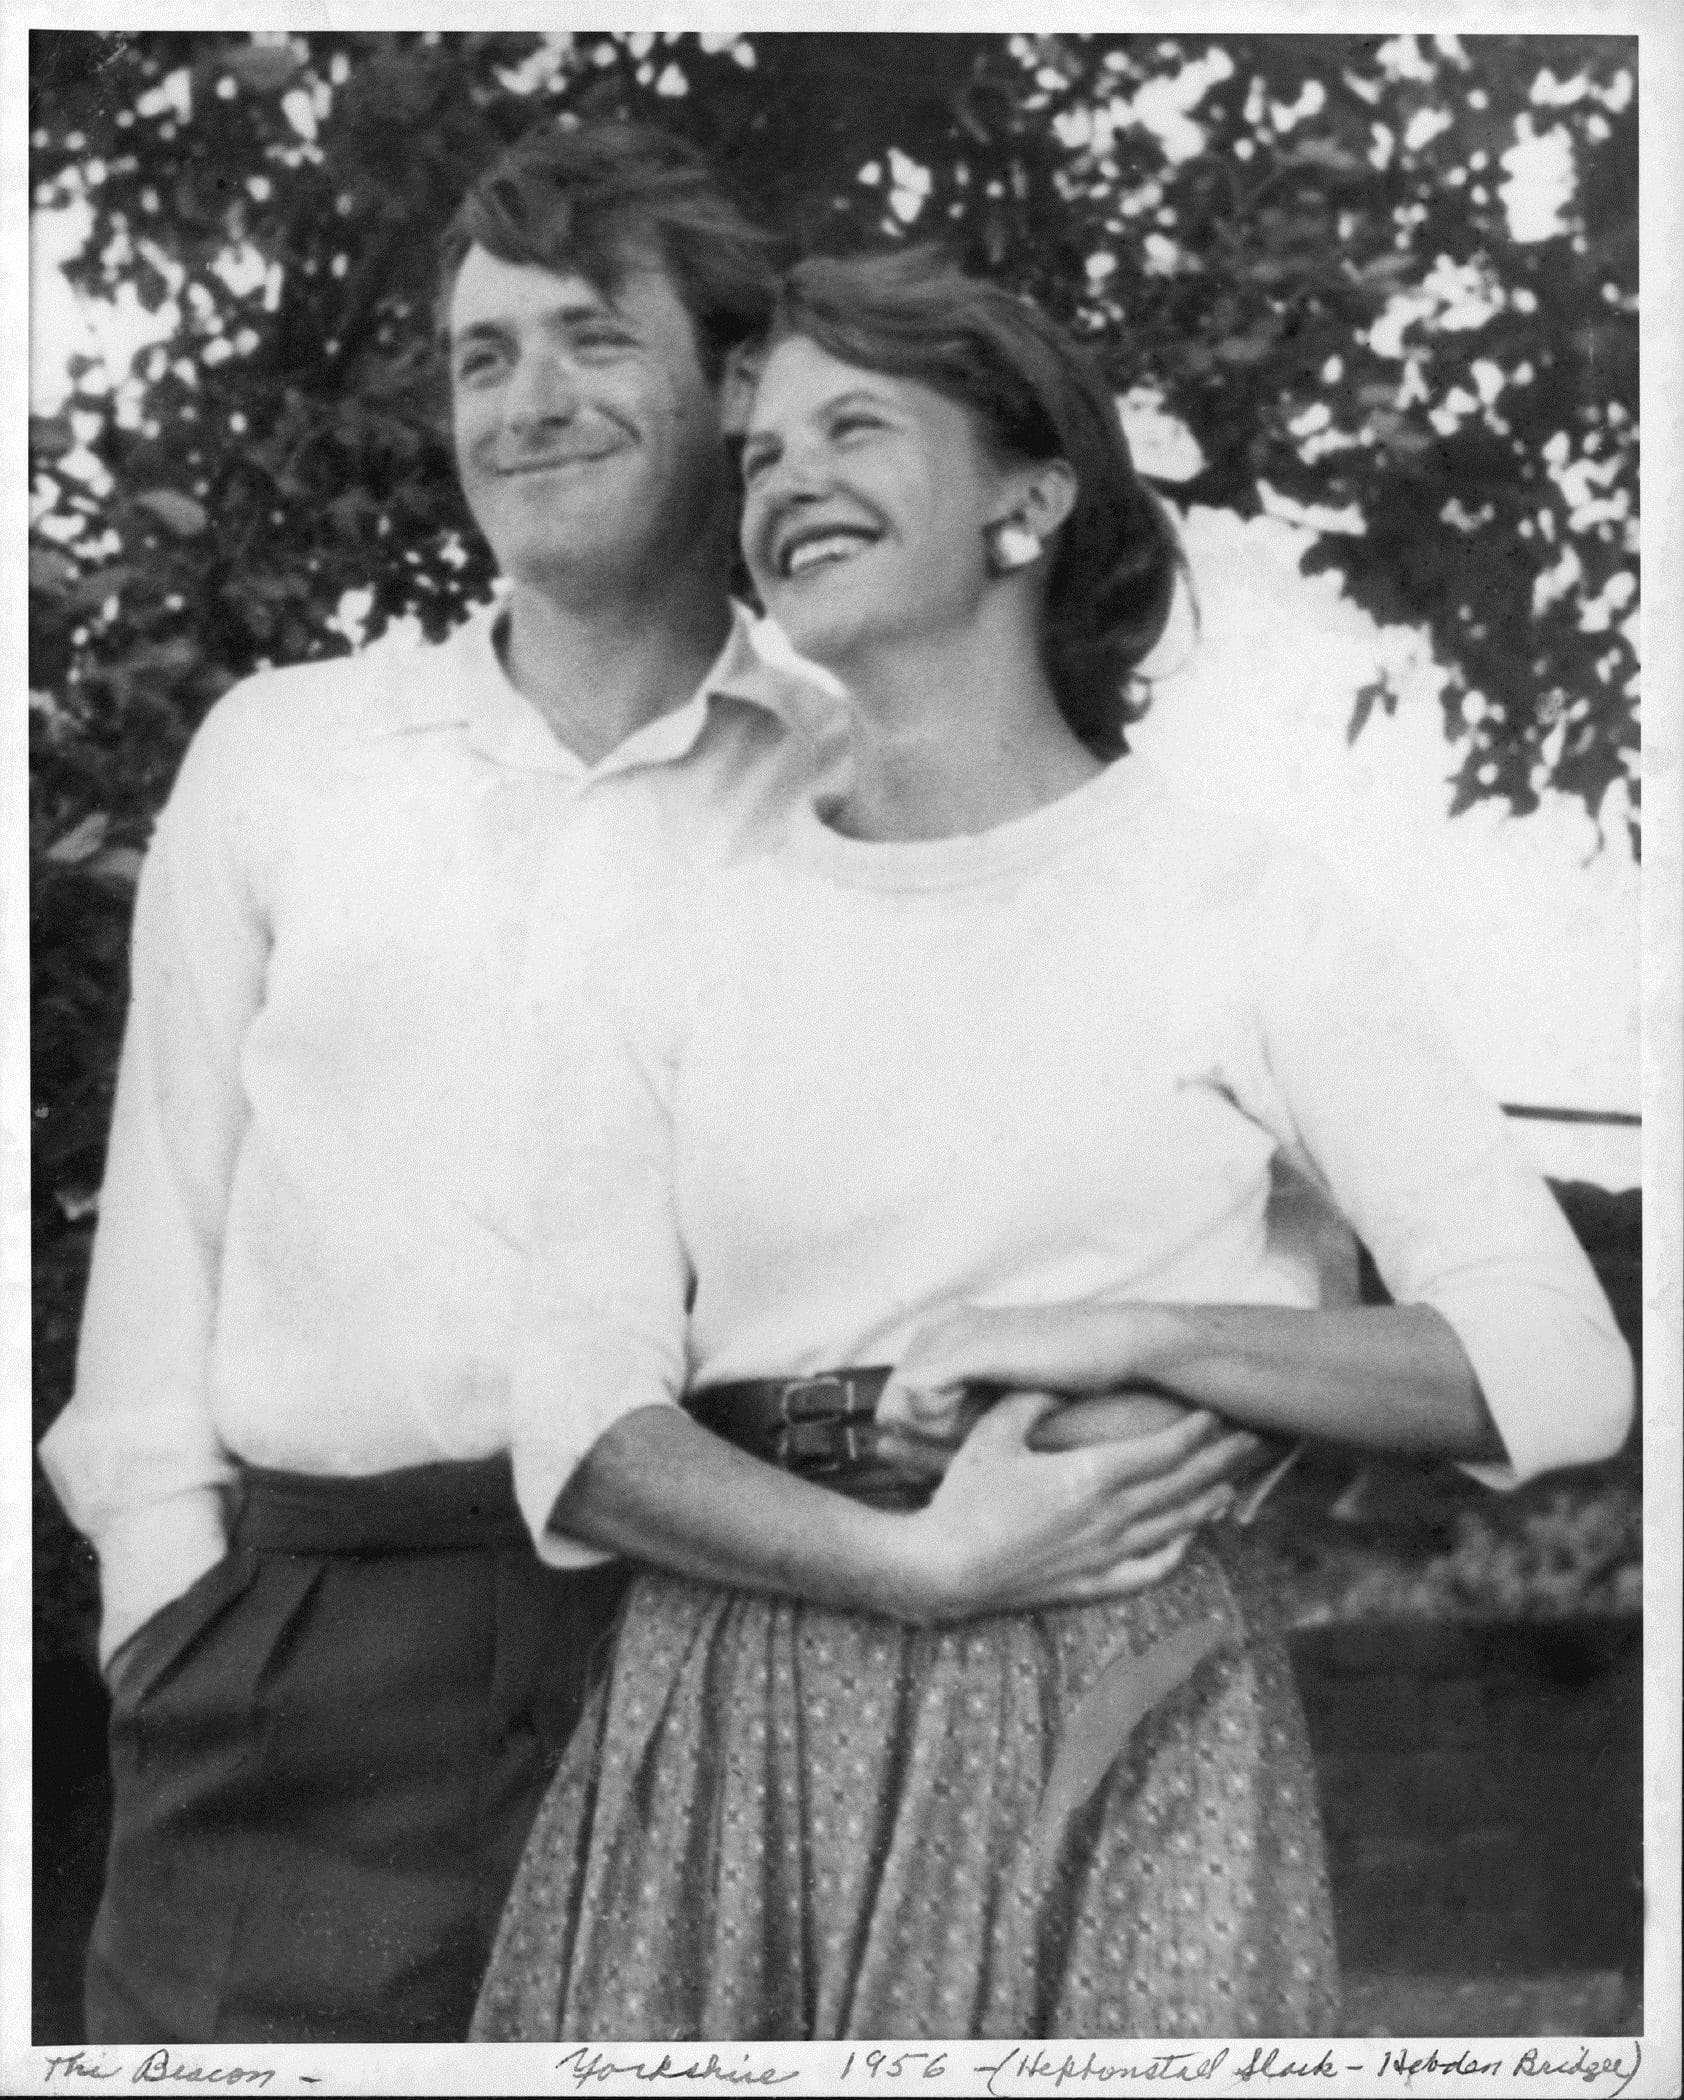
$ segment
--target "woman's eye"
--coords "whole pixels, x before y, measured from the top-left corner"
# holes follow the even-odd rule
[[[773,465],[775,455],[768,448],[752,451],[745,451],[741,461],[741,475],[745,484],[750,483]]]
[[[489,347],[481,347],[466,352],[457,360],[456,375],[459,380],[470,381],[484,377],[498,368],[501,362],[500,353]]]
[[[865,414],[853,413],[837,419],[832,425],[832,436],[840,437],[859,432],[878,430],[882,427],[879,419]]]

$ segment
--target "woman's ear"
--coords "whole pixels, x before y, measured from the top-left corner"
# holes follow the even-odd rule
[[[1060,457],[1039,464],[1021,485],[1022,493],[1013,513],[1042,542],[1049,541],[1071,514],[1077,498],[1078,482],[1073,469]]]

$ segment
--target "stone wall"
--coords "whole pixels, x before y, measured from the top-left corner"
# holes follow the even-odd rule
[[[1507,1977],[1615,1971],[1636,1978],[1642,1955],[1642,1630],[1635,1620],[1518,1624],[1352,1624],[1306,1629],[1294,1637],[1293,1652],[1315,1752],[1327,1831],[1343,1964],[1349,1970]]]

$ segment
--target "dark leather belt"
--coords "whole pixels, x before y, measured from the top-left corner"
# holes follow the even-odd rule
[[[700,1388],[687,1395],[685,1408],[702,1426],[763,1461],[879,1507],[913,1509],[927,1503],[936,1483],[912,1475],[878,1457],[874,1409],[891,1372],[889,1367],[870,1366],[783,1380],[752,1380]]]
[[[880,1507],[915,1510],[927,1503],[938,1483],[879,1457],[874,1407],[892,1373],[889,1366],[870,1366],[783,1380],[752,1380],[700,1388],[688,1395],[683,1405],[698,1422],[734,1445],[771,1464]],[[1285,1447],[1271,1438],[1231,1512],[1234,1522],[1247,1526],[1304,1446]]]

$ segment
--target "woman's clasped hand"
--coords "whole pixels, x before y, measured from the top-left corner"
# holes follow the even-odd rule
[[[1176,1566],[1197,1528],[1223,1517],[1234,1501],[1233,1474],[1260,1446],[1254,1436],[1230,1433],[1208,1412],[1176,1407],[1165,1426],[1136,1435],[1094,1420],[1087,1440],[1046,1449],[1046,1434],[1077,1411],[1053,1393],[1016,1392],[982,1408],[948,1460],[943,1478],[927,1508],[908,1520],[902,1589],[909,1618],[941,1621],[1042,1605],[1121,1595],[1154,1582]],[[943,1425],[966,1405],[956,1393]],[[879,1422],[893,1420],[880,1405]]]

